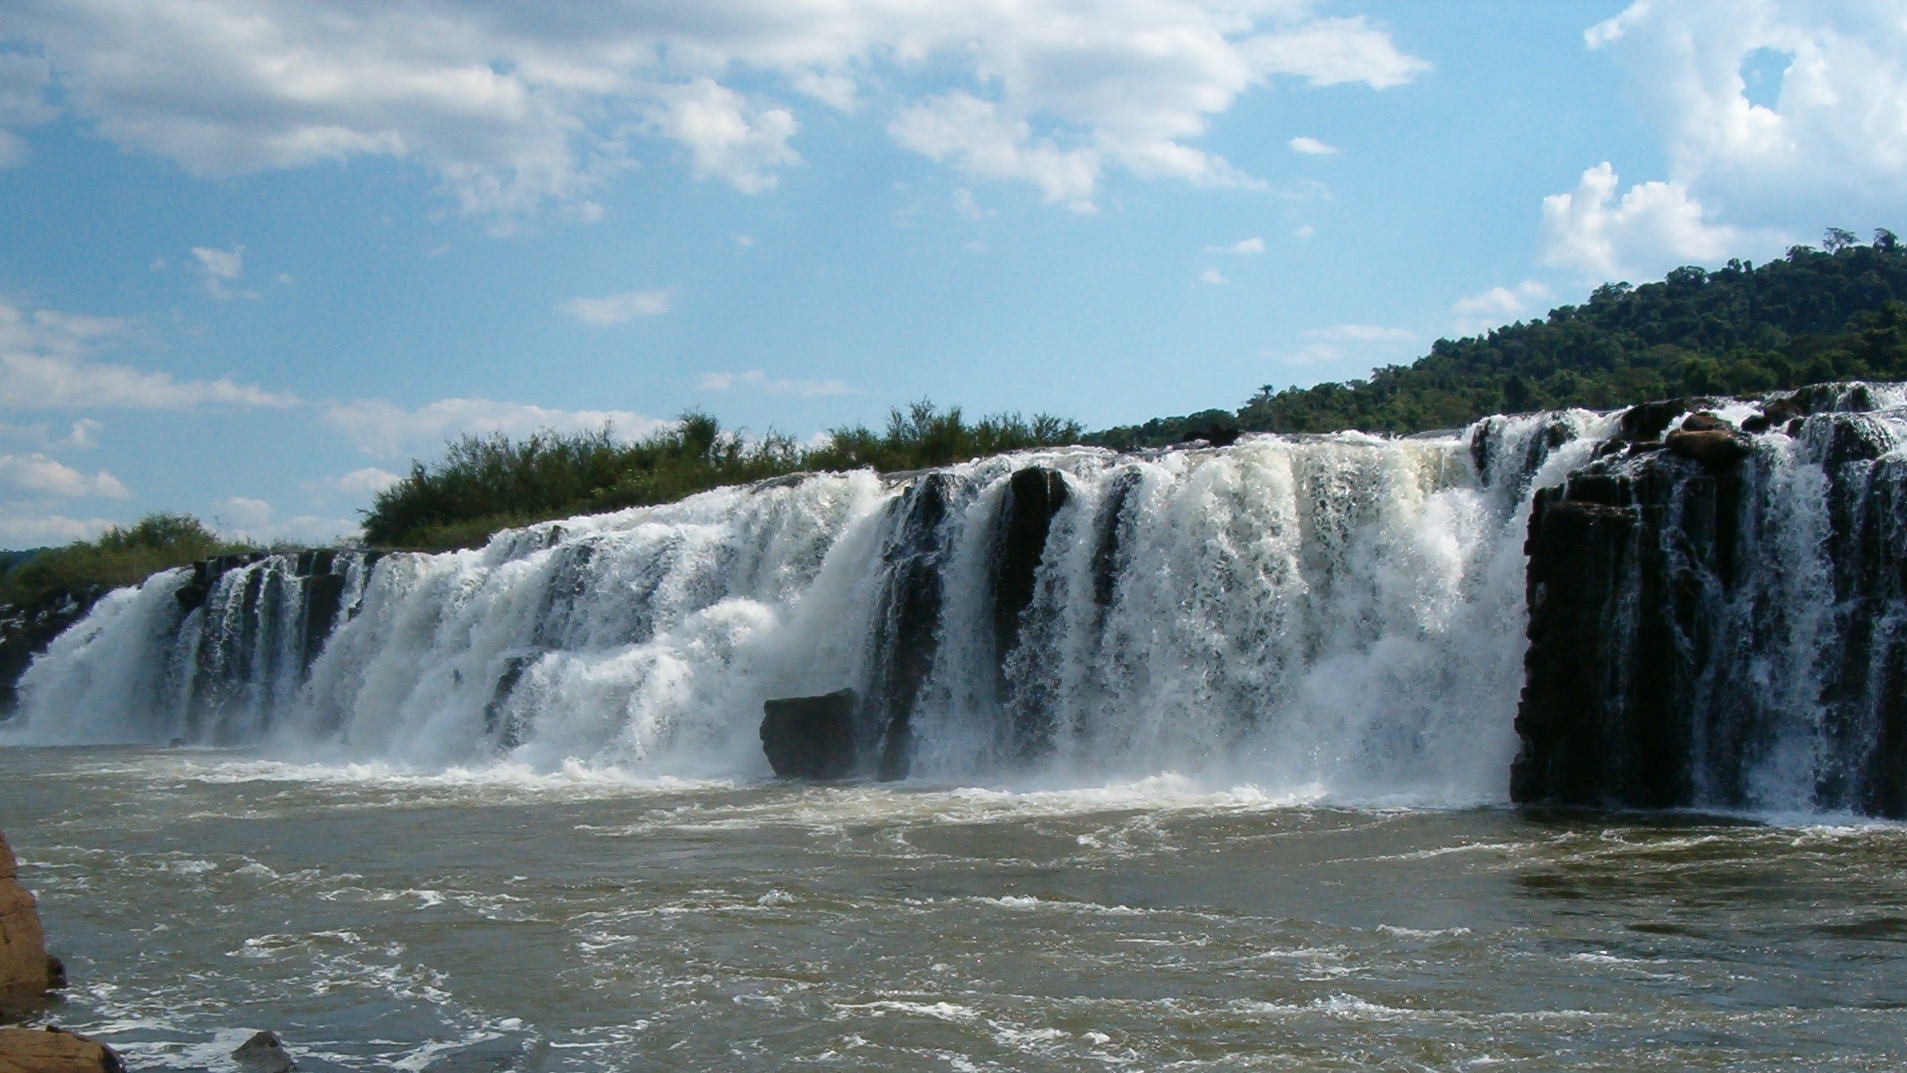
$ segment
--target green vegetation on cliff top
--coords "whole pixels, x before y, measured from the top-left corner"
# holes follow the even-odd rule
[[[1545,318],[1505,326],[1481,336],[1435,342],[1427,356],[1410,365],[1379,368],[1367,379],[1277,390],[1268,384],[1236,411],[1217,410],[1096,432],[1086,442],[1125,448],[1177,442],[1187,431],[1217,423],[1251,431],[1294,433],[1350,429],[1397,434],[1460,426],[1492,413],[1568,407],[1613,408],[1641,401],[1690,395],[1756,393],[1834,380],[1907,380],[1907,249],[1890,231],[1876,231],[1872,245],[1858,244],[1851,233],[1834,228],[1821,249],[1794,246],[1784,258],[1758,266],[1734,260],[1713,273],[1697,267],[1678,268],[1657,284],[1604,284],[1583,305],[1554,308]]]
[[[225,553],[247,549],[219,538],[189,515],[150,514],[129,528],[111,528],[94,541],[78,541],[59,548],[39,550],[31,555],[9,560],[0,576],[0,604],[31,608],[49,599],[68,595],[84,600],[111,588],[135,584],[156,572]]]
[[[1018,414],[993,415],[969,424],[959,407],[941,411],[925,400],[891,414],[883,432],[857,426],[834,429],[820,447],[803,448],[787,437],[773,434],[754,442],[724,431],[712,416],[688,413],[674,426],[632,443],[619,442],[609,429],[568,435],[545,431],[514,441],[502,435],[464,438],[449,444],[445,459],[434,464],[414,463],[409,475],[376,497],[364,523],[365,541],[371,545],[436,550],[480,545],[496,530],[544,520],[667,502],[707,489],[805,471],[871,468],[889,472],[943,465],[1012,450],[1079,442],[1083,430],[1079,424],[1042,414],[1027,420]]]

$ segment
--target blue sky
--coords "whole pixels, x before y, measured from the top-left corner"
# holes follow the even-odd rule
[[[18,0],[0,11],[0,548],[63,542],[156,510],[185,510],[252,538],[321,541],[348,534],[375,490],[459,433],[600,426],[638,435],[695,406],[735,427],[808,436],[924,396],[974,412],[1049,410],[1097,427],[1241,402],[1258,387],[1341,379],[1421,355],[1432,341],[1539,314],[1609,279],[1647,280],[1678,264],[1767,258],[1830,227],[1907,229],[1907,12],[1898,3],[1310,3],[1303,0],[1002,0],[941,4],[887,0],[749,0],[581,5]]]

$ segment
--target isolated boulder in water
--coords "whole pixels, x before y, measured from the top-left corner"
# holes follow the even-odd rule
[[[1682,424],[1681,430],[1687,432],[1707,432],[1714,431],[1731,432],[1735,430],[1732,424],[1709,411],[1701,411],[1689,415]]]
[[[289,1073],[296,1068],[295,1062],[276,1035],[269,1031],[260,1031],[232,1052],[231,1056],[245,1073]]]
[[[1712,467],[1726,466],[1753,454],[1753,444],[1734,432],[1724,429],[1712,429],[1699,431],[1673,431],[1665,437],[1664,444],[1673,453],[1694,459]]]
[[[760,732],[764,752],[777,776],[803,778],[840,778],[852,773],[858,761],[854,727],[855,693],[850,688],[819,696],[766,700]]]
[[[50,985],[50,962],[44,946],[44,937],[33,895],[18,885],[16,859],[0,833],[0,1008],[28,1006],[40,1001]],[[0,1071],[5,1069],[4,1060],[0,1060]]]

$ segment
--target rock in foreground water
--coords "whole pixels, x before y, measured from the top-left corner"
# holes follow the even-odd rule
[[[269,1031],[260,1031],[234,1050],[231,1055],[245,1073],[289,1073],[296,1068],[296,1064],[277,1036]]]
[[[0,832],[0,1008],[28,1005],[39,1001],[49,987],[49,962],[34,897],[17,883],[17,864],[4,836]]]
[[[760,735],[767,758],[778,777],[839,778],[853,773],[857,759],[853,720],[855,693],[850,688],[819,696],[766,700]]]
[[[115,1052],[104,1044],[87,1037],[49,1027],[44,1029],[10,1028],[0,1029],[0,1073],[123,1073],[123,1066]]]

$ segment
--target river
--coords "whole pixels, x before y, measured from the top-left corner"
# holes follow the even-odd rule
[[[1125,1070],[1616,1070],[1901,1069],[1907,1053],[1907,827],[1828,815],[1750,820],[1692,814],[1543,813],[1506,808],[1352,808],[1170,774],[1102,784],[786,783],[656,779],[598,766],[536,771],[507,764],[415,774],[374,764],[296,765],[250,752],[136,747],[0,748],[1,820],[74,986],[46,1018],[111,1042],[134,1068],[235,1069],[227,1053],[258,1028],[279,1032],[303,1069],[502,1070],[694,1069]]]

